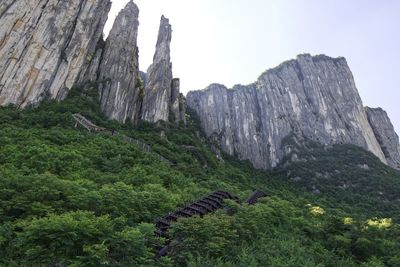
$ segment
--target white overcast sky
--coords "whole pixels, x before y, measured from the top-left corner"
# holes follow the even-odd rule
[[[302,53],[323,54],[334,57],[345,56],[355,77],[356,83],[365,105],[384,108],[389,114],[399,134],[400,131],[400,0],[178,0],[135,0],[141,12],[139,18],[140,22],[138,38],[140,69],[146,71],[152,61],[160,18],[162,14],[169,18],[173,29],[171,52],[174,76],[181,78],[181,90],[185,93],[191,90],[202,89],[211,83],[222,83],[229,87],[239,83],[244,84],[253,83],[262,72]],[[124,7],[128,0],[113,0],[113,5],[105,31],[109,31],[113,20],[120,9]]]

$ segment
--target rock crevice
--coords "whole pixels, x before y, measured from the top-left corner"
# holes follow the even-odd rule
[[[180,123],[182,122],[185,126],[186,124],[186,119],[185,115],[186,111],[186,101],[184,96],[180,92],[180,81],[177,77],[172,80],[171,91],[170,108],[170,112],[173,116],[172,120],[176,122],[176,123]]]

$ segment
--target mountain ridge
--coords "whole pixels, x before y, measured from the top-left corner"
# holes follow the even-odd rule
[[[141,120],[153,123],[170,120],[186,124],[186,106],[197,112],[206,135],[217,143],[221,149],[230,155],[236,155],[241,159],[249,159],[255,167],[267,169],[276,167],[285,155],[287,148],[282,147],[282,140],[294,132],[299,139],[306,138],[328,145],[339,143],[354,144],[369,150],[384,162],[395,168],[400,168],[400,147],[397,135],[386,113],[364,108],[356,87],[353,76],[344,57],[333,58],[323,55],[302,54],[262,73],[254,84],[246,85],[235,85],[231,91],[222,85],[211,84],[212,91],[188,92],[186,100],[180,92],[180,81],[173,76],[170,49],[172,29],[168,19],[161,15],[157,41],[153,61],[146,75],[139,72],[139,50],[137,43],[139,20],[139,9],[132,0],[120,11],[106,40],[101,38],[111,1],[68,0],[60,2],[36,0],[24,5],[22,1],[6,1],[0,17],[0,22],[3,26],[0,32],[0,106],[15,105],[23,108],[29,105],[38,105],[45,99],[64,100],[73,86],[98,88],[101,110],[109,118],[124,123],[138,124]],[[27,15],[21,16],[22,9]]]
[[[341,143],[355,144],[373,152],[383,163],[388,163],[395,168],[399,168],[396,148],[390,153],[383,154],[382,148],[388,145],[381,142],[390,140],[394,144],[398,144],[398,138],[387,115],[381,117],[389,131],[380,130],[383,126],[376,123],[374,132],[368,118],[368,114],[365,110],[355,84],[353,76],[344,57],[334,58],[323,55],[312,56],[308,54],[301,54],[296,59],[286,61],[275,68],[267,70],[260,75],[256,82],[245,86],[236,84],[231,90],[220,84],[212,84],[204,90],[190,91],[187,96],[187,102],[189,107],[199,114],[202,126],[206,133],[207,137],[216,138],[221,149],[231,155],[236,154],[242,159],[248,159],[258,168],[269,168],[277,166],[285,153],[285,148],[281,147],[283,138],[293,133],[302,138],[306,137],[326,145]],[[380,131],[387,137],[377,138],[375,134]]]

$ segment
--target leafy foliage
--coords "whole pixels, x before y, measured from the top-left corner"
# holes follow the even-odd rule
[[[365,215],[373,214],[378,217],[391,217],[395,216],[394,219],[400,220],[398,209],[400,202],[400,185],[399,172],[385,165],[375,156],[354,145],[334,145],[331,147],[324,147],[314,142],[308,141],[303,148],[297,148],[299,149],[296,153],[298,160],[282,166],[275,171],[276,174],[287,177],[305,190],[312,191],[323,196],[332,198],[337,202],[341,204],[342,209],[354,212],[356,209],[360,214],[365,213]]]
[[[64,102],[47,101],[39,107],[22,110],[10,107],[0,109],[0,266],[169,266],[400,266],[399,189],[400,178],[397,172],[383,165],[371,154],[353,146],[335,146],[327,150],[315,144],[298,156],[303,160],[283,166],[272,172],[256,170],[247,162],[241,162],[226,155],[224,162],[218,161],[204,138],[198,135],[198,121],[193,113],[189,113],[189,127],[161,122],[157,127],[144,122],[137,126],[123,125],[107,120],[99,111],[96,91],[89,87],[75,88]],[[256,188],[270,193],[272,197],[264,198],[257,205],[249,206],[227,201],[225,209],[207,216],[181,219],[171,227],[171,251],[166,258],[156,259],[156,250],[166,242],[154,235],[154,220],[184,204],[217,189],[224,189],[237,195],[243,200]],[[159,161],[157,157],[118,137],[104,134],[92,134],[75,129],[71,115],[79,112],[97,124],[144,141],[152,146],[153,150],[176,164],[171,166]]]

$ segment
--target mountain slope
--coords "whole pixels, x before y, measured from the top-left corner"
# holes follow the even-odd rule
[[[327,151],[316,146],[305,155],[298,151],[299,165],[289,165],[273,172],[255,170],[249,162],[241,162],[225,155],[225,161],[219,161],[199,133],[198,119],[195,114],[190,114],[188,128],[164,122],[158,126],[142,123],[136,127],[107,120],[100,112],[96,87],[90,91],[74,88],[64,102],[45,102],[37,109],[29,108],[21,111],[13,108],[0,108],[0,153],[0,264],[8,266],[40,265],[49,266],[57,264],[68,266],[123,266],[132,265],[165,266],[285,266],[290,265],[315,266],[319,264],[334,266],[380,265],[399,266],[399,214],[396,203],[399,190],[399,175],[383,164],[369,152],[349,146],[339,146]],[[272,195],[254,206],[239,206],[232,202],[225,203],[229,208],[210,215],[181,220],[173,226],[170,233],[172,250],[168,256],[158,260],[154,258],[157,249],[164,241],[153,235],[155,219],[217,189],[227,190],[244,199],[255,189],[267,191]],[[79,112],[99,125],[146,142],[157,153],[175,163],[172,167],[117,136],[90,133],[74,128],[72,114]],[[345,177],[356,182],[360,195],[344,190],[339,194],[333,193],[341,185],[336,176],[319,177],[312,168],[317,168],[330,173],[329,166],[345,174],[359,164],[367,164],[372,171],[365,171],[363,165]],[[376,177],[381,177],[383,185],[376,186]],[[318,160],[306,160],[314,156],[319,155]],[[353,206],[358,201],[364,201],[363,205]]]

